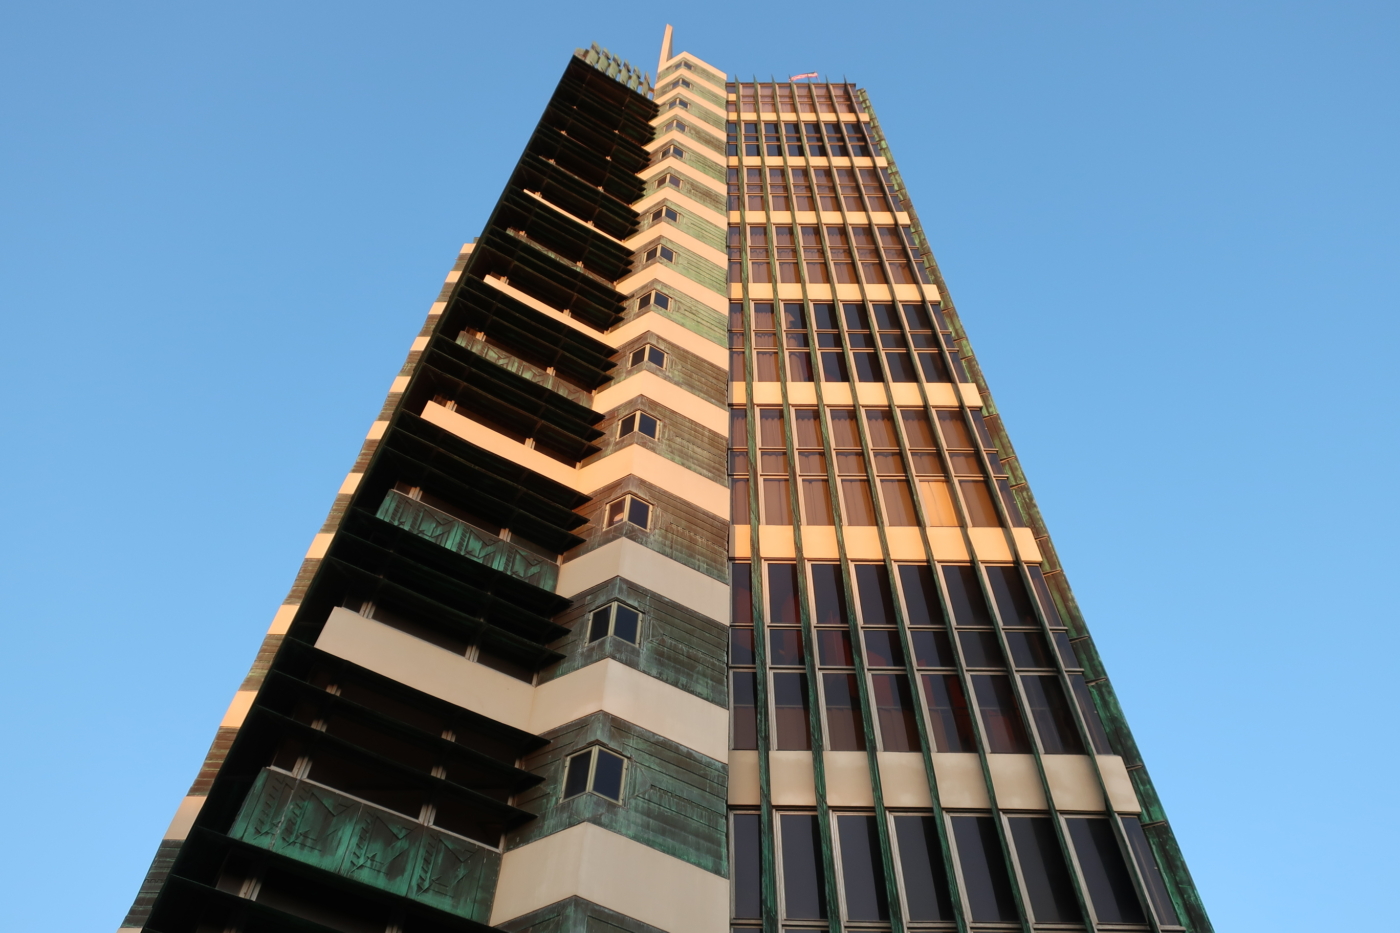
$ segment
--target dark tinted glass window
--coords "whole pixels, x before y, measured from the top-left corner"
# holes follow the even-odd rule
[[[1039,566],[1029,566],[1028,570],[1031,581],[1049,625],[1054,628],[1064,625],[1056,607],[1047,582]]]
[[[895,621],[893,599],[888,572],[885,564],[856,564],[854,568],[862,620],[864,625],[893,625]]]
[[[1009,626],[1022,625],[1037,626],[1041,623],[1037,617],[1028,592],[1017,568],[1013,566],[986,566],[986,571],[992,594],[1003,623]]]
[[[943,625],[945,621],[932,574],[932,568],[925,564],[900,564],[897,570],[906,608],[908,624],[915,626],[920,625]]]
[[[822,675],[825,698],[830,749],[838,751],[863,751],[867,748],[859,701],[857,675],[842,673],[827,673]]]
[[[769,643],[770,647],[768,661],[771,666],[782,667],[804,665],[804,655],[801,631],[797,629],[770,629],[769,634]]]
[[[853,352],[852,357],[858,382],[882,382],[884,377],[879,364],[879,357],[876,352]]]
[[[943,565],[942,569],[946,589],[956,624],[961,626],[990,625],[991,621],[975,568],[969,565]]]
[[[984,726],[989,752],[994,753],[1027,754],[1032,750],[1017,706],[1013,689],[1009,678],[1002,675],[979,675],[972,676],[973,687]]]
[[[838,330],[838,325],[835,304],[826,303],[816,303],[812,307],[814,326],[819,330]]]
[[[1113,750],[1106,731],[1101,720],[1084,677],[1079,674],[1072,674],[1070,678],[1073,691],[1097,754],[1113,754]]]
[[[742,666],[755,664],[754,645],[754,630],[750,628],[730,628],[730,664]]]
[[[628,607],[619,604],[615,608],[613,628],[613,635],[634,644],[637,642],[640,617],[639,613]]]
[[[917,667],[955,667],[956,663],[950,640],[947,633],[941,630],[912,630],[911,637]]]
[[[812,601],[813,621],[818,625],[847,625],[847,608],[839,564],[819,564],[811,564],[812,582]]]
[[[761,885],[762,881],[760,833],[760,816],[755,813],[735,813],[733,817],[733,843],[732,886],[734,902],[734,917],[742,919],[756,919],[761,917]]]
[[[1046,754],[1084,754],[1085,751],[1062,687],[1057,677],[1052,675],[1023,675],[1021,679],[1029,710]]]
[[[806,673],[774,673],[773,678],[773,699],[776,737],[775,748],[782,750],[805,750],[811,748],[810,725],[807,680]]]
[[[977,751],[970,712],[961,681],[955,674],[924,674],[922,678],[926,699],[929,705],[933,744],[938,752],[972,752]]]
[[[877,674],[872,676],[872,693],[883,750],[894,752],[918,751],[920,747],[912,698],[907,677],[902,674]]]
[[[853,666],[854,662],[849,632],[838,630],[818,630],[815,634],[818,647],[819,663],[824,666],[845,667]]]
[[[1003,854],[992,817],[957,816],[952,818],[953,833],[973,921],[1017,921],[1017,913],[1010,880],[1007,875]]]
[[[842,877],[847,919],[855,921],[883,921],[889,919],[883,860],[881,855],[875,815],[842,814],[837,817],[837,832],[840,848]]]
[[[953,919],[952,903],[948,893],[947,876],[934,818],[927,816],[899,815],[894,817],[895,843],[898,849],[908,914],[907,919],[913,921],[936,921]]]
[[[1094,911],[1102,923],[1143,923],[1145,919],[1132,884],[1130,874],[1108,820],[1100,819],[1071,818],[1066,821]]]
[[[621,799],[624,759],[602,749],[597,749],[592,788],[595,793],[616,801]]]
[[[746,562],[731,563],[731,624],[738,625],[752,624],[753,620],[751,591],[750,564]]]
[[[1055,662],[1043,634],[1037,631],[1007,631],[1006,636],[1013,662],[1017,668],[1055,668]]]
[[[1071,670],[1083,668],[1073,647],[1069,635],[1063,631],[1057,631],[1053,633],[1055,645],[1062,662],[1066,668]]]
[[[563,797],[568,798],[584,793],[587,788],[587,781],[591,760],[591,754],[579,754],[568,759],[563,793]]]
[[[864,631],[864,639],[867,666],[879,668],[897,667],[902,668],[904,664],[904,656],[898,633],[893,630],[883,629]]]
[[[797,568],[795,564],[775,563],[768,565],[769,607],[768,625],[799,625],[797,579]]]
[[[732,719],[732,747],[736,749],[757,749],[757,739],[756,673],[752,672],[737,671],[732,673],[731,715]]]
[[[1072,878],[1063,858],[1051,819],[1017,817],[1009,820],[1011,832],[1034,920],[1041,923],[1061,922],[1078,923],[1081,918]]]
[[[1005,668],[1005,663],[1000,644],[995,632],[987,630],[966,630],[958,632],[959,641],[963,651],[966,665],[972,668]]]
[[[821,844],[816,814],[782,814],[779,819],[780,842],[783,873],[784,916],[788,919],[826,919],[826,908],[825,885],[820,858]]]
[[[1177,925],[1180,921],[1170,897],[1165,881],[1144,830],[1137,818],[1124,816],[1122,820],[1125,832],[1143,878],[1150,898],[1160,924]]]

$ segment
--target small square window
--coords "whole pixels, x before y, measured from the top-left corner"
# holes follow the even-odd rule
[[[567,799],[590,792],[620,803],[625,769],[625,759],[609,751],[595,746],[567,759],[563,796]]]
[[[664,220],[673,222],[679,220],[680,216],[678,212],[669,207],[661,207],[654,211],[650,216],[650,220],[654,223]]]
[[[673,145],[666,147],[663,151],[663,158],[671,157],[672,158],[683,159],[685,155],[685,151],[679,147]]]
[[[638,301],[638,309],[641,309],[653,306],[665,310],[669,310],[671,302],[671,298],[663,293],[653,291],[643,295]]]
[[[667,126],[667,130],[682,133],[686,133],[688,129],[686,124],[679,120],[674,120]]]
[[[678,108],[689,110],[689,102],[681,98],[674,98],[668,105],[668,109],[673,109]]]
[[[647,250],[644,254],[644,262],[650,262],[659,259],[663,261],[671,262],[675,262],[675,252],[667,246],[657,246]]]
[[[611,635],[633,644],[637,643],[641,616],[638,611],[621,603],[611,602],[590,614],[588,642],[592,643]]]
[[[687,79],[681,78],[678,83],[683,87],[688,88],[692,88],[692,84]]]
[[[649,528],[652,508],[650,504],[632,495],[627,495],[612,502],[608,505],[605,525],[609,527],[625,521],[645,529]]]
[[[630,366],[636,366],[645,362],[649,362],[659,367],[664,367],[666,362],[666,353],[659,348],[649,345],[645,345],[632,352],[629,363]]]
[[[667,247],[663,246],[659,248],[659,250],[661,259],[669,262],[674,262],[675,258],[675,255],[674,251]]]
[[[668,174],[662,177],[662,183],[678,188],[682,187],[680,177],[673,174]]]
[[[619,438],[625,437],[633,433],[640,433],[652,438],[656,438],[658,434],[659,422],[653,417],[643,412],[634,412],[624,417],[619,423]]]

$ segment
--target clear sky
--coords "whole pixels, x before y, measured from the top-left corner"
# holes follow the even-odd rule
[[[1396,622],[1395,364],[1397,327],[1397,7],[1394,3],[1213,0],[989,3],[685,3],[674,17],[678,46],[745,77],[818,71],[867,86],[1206,903],[1221,933],[1393,929],[1397,821]],[[652,72],[665,19],[639,3],[48,3],[8,3],[0,13],[0,382],[4,400],[4,677],[0,684],[0,795],[8,806],[0,858],[0,927],[12,930],[114,930],[461,243],[478,234],[573,48],[596,41]]]

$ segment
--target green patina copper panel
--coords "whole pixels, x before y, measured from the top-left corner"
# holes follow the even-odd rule
[[[488,922],[500,861],[500,854],[400,815],[277,771],[264,770],[255,782],[229,833],[230,837],[356,881],[483,923]]]
[[[521,794],[516,805],[540,816],[507,837],[510,849],[587,821],[716,874],[727,875],[727,766],[674,742],[601,711],[545,734],[552,744],[526,759],[522,766],[545,777],[545,782]],[[574,752],[596,742],[627,758],[622,804],[588,793],[560,801],[565,758]]]
[[[727,284],[727,271],[716,263],[710,261],[668,239],[663,236],[659,242],[673,250],[676,255],[675,261],[668,263],[682,275],[709,290],[721,295],[726,294]],[[639,254],[638,259],[638,266],[645,262]],[[658,259],[653,262],[663,262]]]
[[[622,320],[623,323],[647,312],[654,312],[681,325],[691,331],[720,346],[727,346],[727,318],[713,309],[678,291],[674,285],[653,280],[634,290],[632,295],[641,295],[656,289],[671,298],[671,308],[662,309],[655,305],[640,309],[635,301],[630,302]]]
[[[559,570],[555,563],[395,491],[389,491],[375,516],[450,550],[551,592],[555,589]]]

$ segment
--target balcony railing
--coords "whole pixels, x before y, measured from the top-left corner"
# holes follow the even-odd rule
[[[395,490],[390,490],[376,514],[378,518],[433,542],[452,551],[551,592],[555,590],[559,569],[557,564],[545,557],[535,554]]]
[[[264,769],[258,776],[228,834],[235,839],[363,883],[484,924],[488,923],[500,864],[501,854],[410,818],[279,771]]]
[[[590,394],[567,383],[558,377],[492,346],[482,339],[463,332],[456,338],[456,342],[481,357],[531,381],[546,387],[585,407],[591,407],[592,403]]]

